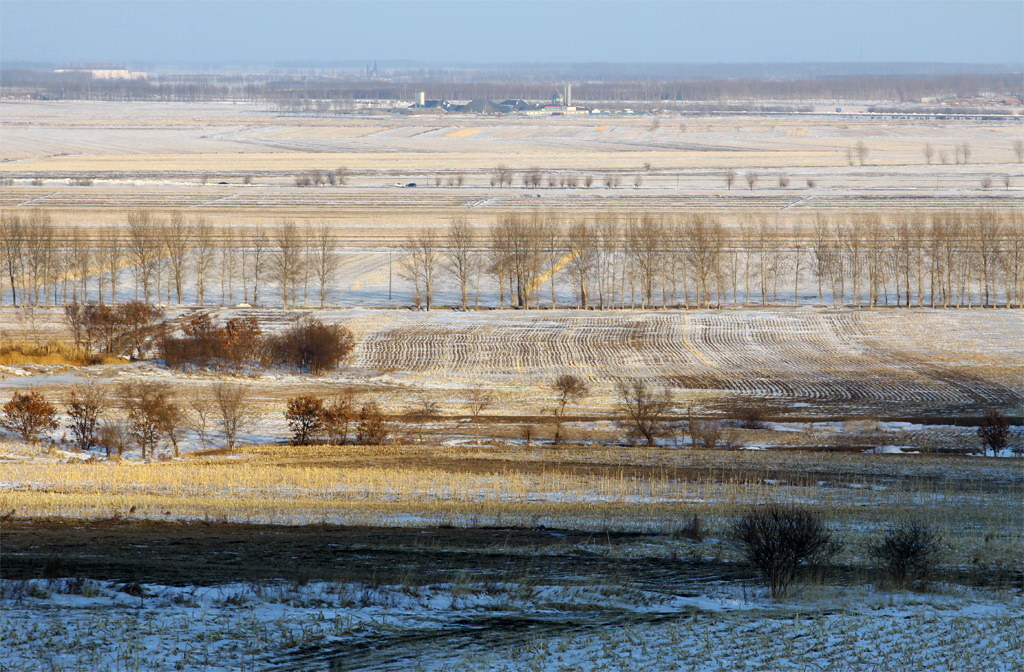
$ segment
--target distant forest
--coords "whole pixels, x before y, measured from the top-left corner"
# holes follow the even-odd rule
[[[147,80],[95,80],[86,74],[10,68],[0,71],[0,93],[5,97],[27,97],[44,100],[151,101],[184,102],[232,100],[276,103],[284,109],[315,109],[315,101],[414,100],[418,91],[425,91],[428,98],[454,100],[519,98],[529,100],[546,100],[566,83],[573,85],[573,100],[582,103],[644,103],[653,107],[690,101],[769,101],[864,100],[903,103],[938,97],[972,98],[986,96],[1021,98],[1024,94],[1024,83],[1019,73],[960,73],[912,76],[867,74],[778,77],[703,78],[691,77],[660,80],[642,77],[614,80],[574,80],[568,71],[564,79],[547,70],[530,75],[524,70],[517,71],[521,78],[482,73],[417,70],[377,77],[364,74],[154,74]]]

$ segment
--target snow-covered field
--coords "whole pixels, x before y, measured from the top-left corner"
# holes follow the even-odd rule
[[[0,663],[4,670],[179,670],[212,672],[222,670],[628,670],[864,670],[1006,672],[1020,669],[1022,643],[1019,625],[1024,609],[1019,596],[941,584],[931,593],[885,592],[866,585],[858,588],[810,587],[783,603],[766,600],[761,590],[747,585],[666,585],[663,590],[640,590],[627,585],[491,583],[376,585],[333,583],[238,583],[208,586],[175,586],[69,579],[0,582],[3,648]]]

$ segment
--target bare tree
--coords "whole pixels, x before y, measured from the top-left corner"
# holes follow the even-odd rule
[[[735,169],[730,168],[723,171],[723,177],[727,186],[727,190],[731,190],[737,176],[737,173]]]
[[[19,306],[18,295],[18,289],[21,283],[22,267],[24,258],[23,241],[24,236],[22,220],[19,215],[5,211],[0,214],[0,252],[3,269],[10,286],[12,306]]]
[[[745,179],[748,185],[748,189],[752,190],[756,184],[759,178],[758,174],[753,171],[748,171],[745,175]]]
[[[73,387],[69,392],[65,405],[68,418],[68,428],[71,432],[74,442],[78,449],[84,451],[98,444],[97,434],[100,417],[107,403],[106,396],[102,388],[94,384],[81,384]]]
[[[40,393],[36,391],[30,391],[25,393],[15,392],[10,401],[4,404],[0,416],[0,427],[18,434],[25,441],[31,443],[39,443],[46,431],[52,430],[58,427],[56,408]]]
[[[787,188],[790,183],[790,179],[786,174],[782,174],[778,176],[778,186],[781,188]]]
[[[274,275],[280,291],[283,306],[287,309],[297,303],[298,291],[298,285],[302,275],[303,247],[295,222],[285,222],[277,226],[274,236],[274,243],[275,247],[273,263]]]
[[[458,283],[460,291],[460,304],[463,311],[468,308],[469,289],[473,284],[479,270],[479,263],[475,252],[476,242],[476,235],[474,229],[466,220],[460,218],[451,220],[443,242],[442,265],[444,270]]]
[[[642,380],[635,380],[631,382],[620,381],[616,386],[618,398],[618,409],[621,421],[628,427],[630,438],[643,438],[649,447],[655,447],[657,440],[665,431],[666,415],[672,407],[671,395],[668,389],[655,390]]]
[[[568,265],[569,273],[576,287],[577,301],[578,307],[585,309],[589,308],[590,290],[590,283],[598,261],[598,254],[597,233],[589,223],[581,220],[570,225],[567,234],[567,240],[569,248]]]
[[[869,148],[863,140],[858,140],[854,147],[857,158],[861,166],[865,165],[869,152]]]
[[[923,148],[923,152],[925,160],[928,165],[931,165],[933,161],[935,152],[933,147],[930,143],[926,143]]]
[[[414,303],[418,308],[422,303],[429,312],[432,306],[437,277],[442,258],[439,242],[436,234],[431,228],[423,228],[417,233],[409,237],[404,246],[405,255],[399,262],[402,276],[414,284]]]
[[[193,244],[193,233],[192,226],[185,221],[180,212],[176,212],[172,216],[168,225],[163,227],[162,234],[164,250],[170,262],[177,303],[181,306],[184,286],[187,276],[187,260]]]
[[[1024,140],[1020,139],[1016,139],[1013,143],[1013,150],[1015,155],[1018,162],[1024,163]]]
[[[495,168],[492,182],[499,186],[511,186],[514,176],[513,171],[503,164],[500,164]]]
[[[468,390],[466,397],[467,401],[466,404],[478,438],[479,437],[480,419],[481,414],[493,405],[494,401],[493,395],[485,390],[478,388]]]
[[[577,403],[590,394],[589,388],[581,378],[571,374],[564,374],[559,376],[553,381],[551,388],[557,397],[552,413],[555,424],[554,444],[559,444],[562,437],[562,426],[564,421],[567,405]]]
[[[206,301],[207,280],[214,262],[215,249],[213,228],[206,219],[200,218],[193,221],[193,228],[195,245],[194,268],[196,279],[196,305],[203,305]]]
[[[250,419],[249,397],[250,393],[249,388],[244,385],[221,381],[213,386],[213,396],[216,409],[227,448],[233,451],[239,433]]]
[[[324,308],[327,292],[327,288],[336,272],[338,259],[335,250],[335,243],[329,228],[326,224],[321,224],[317,233],[313,250],[312,260],[319,284],[319,302],[320,308]]]
[[[128,249],[135,271],[136,288],[141,281],[145,303],[150,303],[152,296],[153,275],[161,246],[158,234],[157,226],[147,211],[138,210],[128,214]]]
[[[120,394],[127,409],[129,433],[132,439],[141,449],[143,459],[153,456],[156,449],[165,437],[173,443],[175,457],[178,456],[178,437],[184,418],[182,410],[175,400],[169,384],[158,382],[142,382],[140,383],[126,383],[120,387]]]
[[[730,531],[730,536],[739,546],[747,562],[757,568],[768,583],[773,598],[779,598],[785,595],[789,587],[805,568],[823,565],[835,557],[841,548],[817,515],[807,510],[773,504],[760,509],[755,509],[734,523]]]

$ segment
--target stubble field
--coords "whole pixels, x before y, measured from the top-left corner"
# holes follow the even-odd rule
[[[542,209],[567,217],[633,212],[711,212],[728,224],[767,213],[783,226],[825,210],[838,219],[859,212],[905,212],[1018,206],[1024,174],[1011,149],[1021,124],[736,116],[560,118],[358,115],[324,118],[287,115],[247,104],[58,103],[4,101],[0,114],[0,205],[6,213],[46,212],[57,225],[122,226],[130,209],[201,216],[217,225],[270,227],[283,220],[334,224],[344,249],[329,309],[168,308],[172,320],[207,311],[217,320],[256,316],[265,331],[278,332],[306,315],[351,328],[358,345],[342,368],[317,378],[287,370],[175,371],[154,360],[85,366],[21,364],[0,366],[0,401],[32,388],[58,403],[60,426],[47,447],[7,438],[0,446],[0,629],[4,670],[590,670],[647,669],[1013,670],[1024,654],[1021,636],[1022,460],[981,456],[976,424],[990,407],[1010,415],[1012,447],[1021,447],[1020,409],[1024,399],[1024,323],[1019,310],[779,307],[714,310],[408,310],[408,286],[388,299],[388,265],[409,228],[463,217],[482,225],[507,212]],[[184,428],[179,458],[165,444],[147,461],[132,447],[119,457],[67,448],[65,402],[71,386],[88,382],[112,393],[106,419],[122,422],[128,410],[116,394],[121,382],[168,381],[182,401],[213,404],[213,388],[223,380],[247,386],[250,406],[238,449],[227,450],[217,429]],[[783,600],[772,599],[730,538],[730,525],[746,512],[769,502],[798,505],[816,513],[844,545],[827,573],[814,573]],[[393,432],[388,446],[290,446],[282,410],[289,396],[348,392],[380,403]],[[907,590],[888,584],[867,544],[907,516],[925,521],[942,535],[942,554],[930,579]],[[652,449],[629,445],[614,384],[638,379],[672,394],[666,433]],[[61,308],[3,309],[0,324],[4,341],[67,340]],[[561,446],[553,444],[553,378],[577,374],[591,389],[564,417]],[[722,424],[724,450],[698,449],[684,427],[694,419]],[[489,184],[496,165],[545,173],[540,188]],[[350,171],[345,185],[297,188],[296,175],[342,167]],[[870,148],[863,165],[847,156],[858,140]],[[563,187],[557,180],[588,175],[593,186]],[[491,403],[476,417],[469,401],[481,392]],[[970,145],[970,162],[954,163],[955,146]],[[571,304],[570,288],[559,286],[559,305]],[[724,170],[738,171],[730,190]]]

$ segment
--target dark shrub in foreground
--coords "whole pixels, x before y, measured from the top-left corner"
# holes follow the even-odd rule
[[[733,524],[730,536],[739,546],[747,562],[757,568],[768,584],[773,598],[783,597],[800,572],[810,567],[821,566],[831,561],[841,548],[816,514],[804,509],[773,504],[753,510]]]
[[[888,579],[896,586],[907,587],[919,582],[927,582],[942,553],[940,534],[932,527],[919,520],[907,520],[898,523],[887,530],[882,538],[868,545],[868,550],[873,559],[884,571]]]

